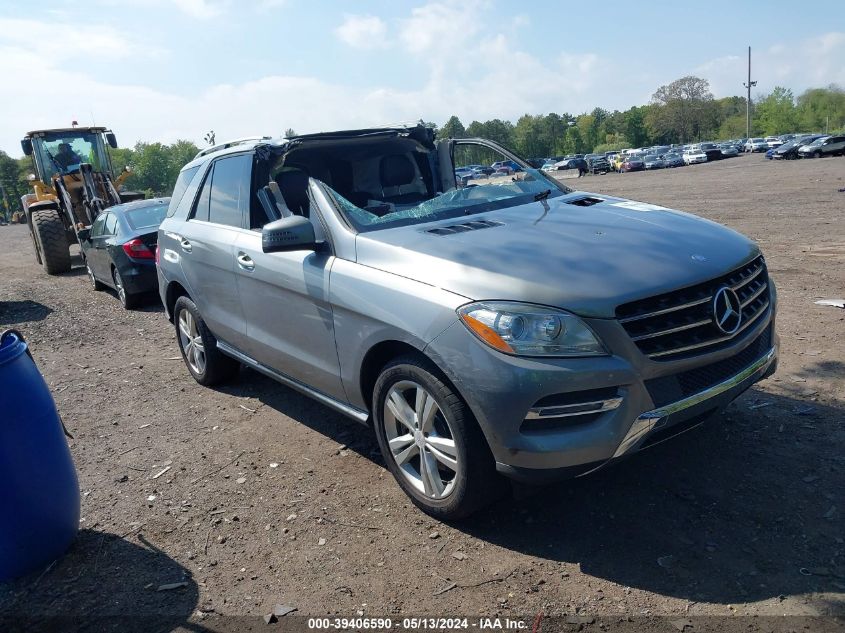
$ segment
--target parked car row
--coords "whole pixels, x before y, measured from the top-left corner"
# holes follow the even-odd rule
[[[479,139],[435,141],[432,129],[417,126],[324,133],[277,140],[247,139],[203,150],[181,170],[171,197],[113,207],[96,219],[83,247],[93,284],[111,284],[127,305],[129,279],[155,270],[158,292],[189,375],[206,387],[236,378],[242,365],[264,374],[374,429],[381,453],[396,482],[418,507],[441,520],[465,517],[501,494],[505,478],[542,482],[589,473],[698,425],[776,369],[778,341],[774,328],[777,297],[758,245],[724,226],[642,202],[574,190],[495,143]],[[490,167],[444,165],[458,150],[501,155]],[[626,154],[620,164],[643,169],[680,153]],[[606,156],[569,157],[599,171]],[[468,170],[480,174],[463,183],[451,173]],[[489,177],[507,169],[508,178]]]
[[[473,164],[455,168],[454,173],[457,181],[464,185],[468,184],[472,180],[488,178],[498,176],[511,175],[523,170],[515,161],[506,160],[508,161],[497,161],[488,166]]]
[[[766,152],[766,158],[774,159],[820,158],[830,156],[845,156],[845,135],[841,134],[833,135],[808,134],[804,135],[797,135],[792,139]]]

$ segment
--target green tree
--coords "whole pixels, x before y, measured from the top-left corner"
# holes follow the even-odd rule
[[[746,114],[735,114],[723,119],[718,130],[718,137],[722,139],[739,138],[744,138],[746,133]],[[755,131],[752,128],[752,133]]]
[[[565,154],[570,154],[585,153],[585,147],[581,132],[577,125],[572,125],[567,130],[566,137],[564,141],[563,148]]]
[[[641,147],[649,143],[650,139],[648,130],[646,124],[646,112],[648,112],[648,106],[641,107],[633,107],[624,113],[624,137],[630,145],[630,147]]]
[[[798,97],[798,127],[799,131],[815,132],[813,131],[828,132],[845,129],[845,90],[836,85],[831,85],[826,88],[819,88],[809,89]]]
[[[484,122],[481,126],[481,132],[479,136],[493,141],[505,147],[509,148],[513,146],[513,133],[514,127],[512,123],[499,119],[495,119]]]
[[[172,184],[168,181],[171,190],[179,173],[184,165],[193,160],[200,149],[191,141],[180,139],[175,142],[166,149],[170,155]]]
[[[718,116],[713,97],[706,79],[693,76],[685,76],[666,85],[659,87],[652,97],[652,105],[659,106],[650,112],[650,124],[659,138],[665,142],[686,142],[701,137],[705,131],[711,131],[715,126]]]
[[[797,128],[798,113],[792,91],[778,85],[771,93],[764,98],[758,100],[755,107],[756,126],[765,134],[774,135],[793,131]]]
[[[0,218],[8,219],[12,213],[22,210],[20,199],[29,189],[28,185],[21,178],[19,161],[10,157],[4,152],[0,151]]]
[[[458,117],[453,115],[448,120],[439,130],[437,134],[438,138],[443,139],[454,138],[454,139],[466,137],[466,131],[464,126]]]
[[[544,116],[525,114],[518,119],[513,132],[513,139],[514,149],[523,156],[532,158],[549,156],[551,152],[551,145],[550,138],[546,132],[544,122]]]
[[[591,152],[594,146],[598,144],[598,139],[596,135],[595,122],[594,117],[590,114],[582,114],[577,117],[576,121],[576,125],[579,131],[579,135],[582,140],[582,150],[578,150],[578,153],[582,153]]]

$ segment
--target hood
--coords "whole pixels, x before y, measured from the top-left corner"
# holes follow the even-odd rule
[[[588,317],[613,318],[617,305],[716,278],[754,258],[760,251],[751,240],[721,225],[688,214],[653,205],[594,194],[577,192],[544,201],[437,222],[360,233],[356,239],[358,263],[419,281],[463,296],[470,300],[513,300],[559,307]],[[430,230],[484,220],[486,228],[436,234]],[[586,199],[591,207],[571,204]]]

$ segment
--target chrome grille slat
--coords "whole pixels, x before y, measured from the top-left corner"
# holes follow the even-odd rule
[[[626,323],[645,319],[666,314],[709,302],[712,298],[708,297],[703,299],[690,302],[681,305],[652,312],[644,314],[626,318],[620,320],[621,323]]]
[[[761,255],[719,277],[674,291],[619,306],[616,311],[617,318],[640,351],[651,359],[664,361],[712,352],[742,337],[744,332],[759,322],[762,316],[770,312],[769,285],[765,262]],[[713,314],[713,300],[719,288],[727,288],[736,293],[742,317],[739,329],[731,334],[727,334],[717,326]]]
[[[757,291],[754,292],[751,297],[745,300],[741,303],[741,307],[744,308],[758,298],[762,293],[768,289],[768,284],[764,282]]]
[[[764,270],[764,266],[761,265],[750,277],[745,278],[736,284],[731,286],[734,291],[736,291],[750,283]]]
[[[677,354],[713,345],[733,339],[737,337],[744,331],[755,323],[761,315],[765,313],[769,306],[768,299],[763,308],[752,316],[750,320],[745,321],[739,329],[732,335],[726,335],[716,339],[712,339],[704,342],[670,350],[651,354],[649,357],[656,358],[672,354]]]
[[[679,332],[712,323],[712,318],[699,321],[665,330],[650,333],[638,336],[632,337],[632,340],[635,342]]]

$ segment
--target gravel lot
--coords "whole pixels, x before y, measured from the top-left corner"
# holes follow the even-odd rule
[[[179,357],[172,327],[154,301],[139,311],[124,312],[111,292],[92,292],[78,258],[71,274],[50,278],[37,267],[25,226],[0,226],[0,326],[22,329],[70,430],[83,498],[79,539],[68,554],[45,572],[0,587],[0,613],[12,618],[57,616],[117,615],[117,623],[138,615],[164,616],[163,630],[219,630],[222,615],[262,616],[279,602],[297,607],[301,615],[444,616],[586,616],[615,624],[627,616],[776,615],[845,615],[845,476],[845,333],[845,311],[814,305],[814,299],[845,296],[845,192],[845,160],[837,158],[772,163],[755,154],[717,163],[656,172],[567,178],[567,184],[690,211],[736,228],[761,243],[780,294],[781,363],[777,375],[757,386],[705,426],[590,477],[541,489],[518,489],[511,498],[459,525],[439,524],[413,508],[383,466],[371,431],[254,372],[243,370],[238,382],[215,391],[195,385]],[[187,586],[171,591],[155,591],[162,584],[185,581]],[[657,618],[653,630],[675,630]]]

